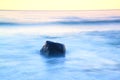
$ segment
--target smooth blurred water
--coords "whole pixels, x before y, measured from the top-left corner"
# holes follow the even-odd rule
[[[28,27],[17,27],[16,29],[16,26],[12,27],[2,27],[1,25],[0,32],[0,79],[3,80],[119,80],[120,78],[120,31],[118,23],[117,25],[113,24],[115,25],[97,25],[87,26],[81,25],[84,27],[78,26],[61,27],[57,25],[54,27],[49,27],[51,28],[45,27],[32,27],[34,26]],[[46,40],[49,40],[59,42],[65,44],[67,50],[66,57],[64,58],[46,58],[40,55],[40,50]]]

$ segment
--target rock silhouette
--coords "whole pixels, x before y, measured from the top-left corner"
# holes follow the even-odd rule
[[[44,45],[40,51],[42,54],[48,57],[64,57],[65,56],[65,52],[66,52],[64,44],[54,42],[50,41],[46,41],[45,45]]]

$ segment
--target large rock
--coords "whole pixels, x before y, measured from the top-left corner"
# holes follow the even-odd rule
[[[65,48],[65,46],[63,44],[50,41],[46,41],[45,45],[44,45],[40,51],[42,54],[48,57],[64,57],[65,55],[65,51],[66,53]]]

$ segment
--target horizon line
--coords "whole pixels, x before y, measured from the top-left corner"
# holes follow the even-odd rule
[[[0,9],[0,11],[105,11],[116,10],[120,10],[120,9],[100,9],[96,10],[98,9],[94,10],[96,9],[90,10],[28,10],[30,9],[26,10],[17,10],[13,9],[15,10],[10,9],[12,10],[6,9]]]

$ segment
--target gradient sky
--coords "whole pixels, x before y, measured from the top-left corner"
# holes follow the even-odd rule
[[[120,0],[0,0],[0,10],[99,10],[114,9],[120,9]]]

